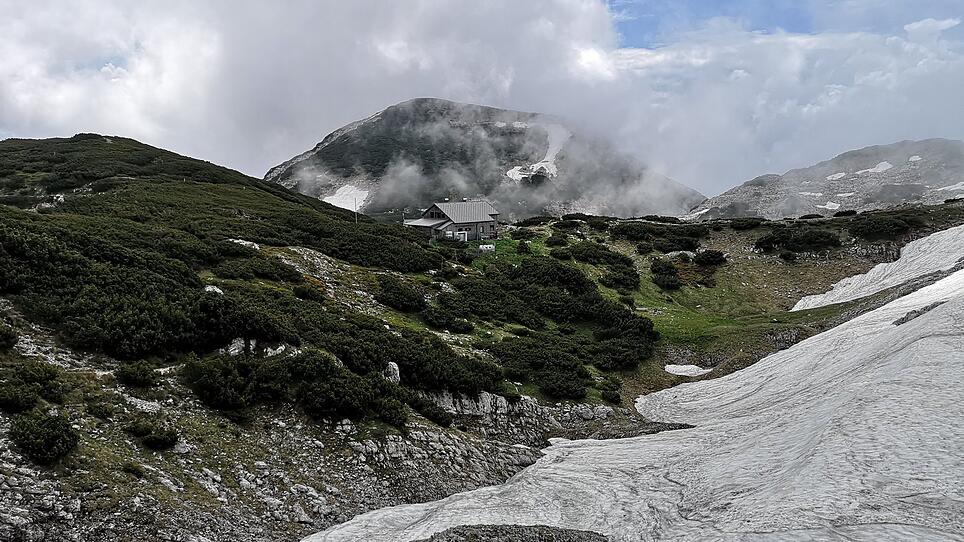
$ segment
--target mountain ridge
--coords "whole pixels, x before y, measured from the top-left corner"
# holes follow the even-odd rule
[[[831,214],[843,210],[862,211],[883,208],[904,203],[933,204],[964,194],[964,142],[940,137],[921,140],[905,140],[891,144],[875,145],[847,151],[808,167],[790,169],[783,174],[763,174],[693,207],[687,218],[703,218],[757,216],[773,219],[810,214]]]
[[[351,185],[354,195],[363,195],[361,209],[374,212],[403,207],[418,208],[443,197],[486,197],[501,206],[506,216],[519,217],[548,213],[583,212],[624,216],[648,214],[675,214],[686,211],[705,196],[639,164],[603,141],[575,133],[556,117],[433,98],[420,98],[401,102],[332,132],[311,149],[269,170],[264,179],[322,198],[336,198],[338,190]]]

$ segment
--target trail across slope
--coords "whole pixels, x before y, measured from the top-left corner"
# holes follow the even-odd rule
[[[964,540],[964,366],[964,271],[958,271],[934,284],[769,357],[743,371],[718,379],[688,384],[639,398],[636,408],[650,418],[695,424],[696,428],[622,440],[562,442],[549,448],[542,459],[504,484],[452,496],[436,502],[387,508],[366,514],[307,539],[315,542],[349,540],[416,540],[459,524],[539,524],[600,532],[618,540],[877,540]]]

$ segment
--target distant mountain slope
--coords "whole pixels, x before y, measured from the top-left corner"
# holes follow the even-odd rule
[[[559,120],[547,116],[428,98],[421,98],[394,105],[366,119],[348,125],[330,134],[312,149],[268,171],[266,179],[347,208],[360,207],[371,213],[402,207],[422,207],[439,198],[485,196],[493,200],[507,216],[576,211],[625,216],[653,213],[674,214],[685,212],[704,199],[702,195],[617,153],[610,144],[574,133]]]
[[[705,218],[741,216],[762,216],[768,218],[779,218],[814,213],[829,215],[841,210],[870,210],[908,202],[931,204],[964,195],[964,142],[944,139],[929,139],[920,141],[905,141],[889,145],[873,146],[844,153],[832,159],[807,168],[791,170],[782,175],[763,175],[704,202],[695,209],[691,216]]]

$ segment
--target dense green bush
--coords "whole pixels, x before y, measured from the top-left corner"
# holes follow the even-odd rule
[[[325,295],[321,291],[314,287],[306,285],[295,285],[291,292],[299,299],[320,302],[325,301]]]
[[[741,218],[735,218],[730,220],[730,227],[734,230],[741,231],[754,229],[758,227],[766,221],[766,219],[759,217],[743,217]]]
[[[606,267],[606,271],[600,279],[600,283],[611,288],[626,290],[633,290],[639,287],[639,276],[636,270],[632,259],[622,254],[614,252],[604,245],[587,241],[583,241],[569,247],[567,251],[578,261]]]
[[[516,247],[517,254],[529,255],[532,254],[532,249],[527,241],[519,241]]]
[[[803,220],[818,219],[824,218],[825,217],[821,214],[814,213],[810,214],[806,214],[799,217],[799,219]]]
[[[574,220],[560,220],[553,223],[552,226],[553,228],[561,230],[572,230],[578,228],[581,222]]]
[[[566,235],[554,234],[547,238],[544,244],[549,247],[558,247],[565,246],[569,243]]]
[[[516,222],[514,225],[522,227],[537,226],[547,224],[555,219],[549,216],[534,216]]]
[[[650,269],[652,274],[652,281],[663,290],[675,290],[682,287],[682,282],[679,277],[679,270],[671,261],[659,258],[652,260]]]
[[[854,216],[858,215],[856,210],[844,210],[842,211],[838,211],[833,214],[833,217],[845,217]]]
[[[302,281],[303,277],[297,270],[276,258],[264,257],[259,255],[251,258],[227,260],[211,270],[219,278],[230,279],[250,280],[256,278],[275,281],[283,281],[297,283]]]
[[[768,233],[758,239],[755,244],[756,248],[765,251],[770,251],[776,249],[784,249],[796,252],[804,252],[826,249],[840,246],[841,242],[837,234],[828,230],[803,226],[781,226],[773,229]]]
[[[705,266],[720,265],[726,262],[725,254],[721,251],[708,249],[698,252],[692,261],[698,265]]]
[[[425,299],[425,293],[419,288],[400,278],[390,275],[380,275],[378,279],[379,284],[379,288],[374,297],[378,302],[395,309],[404,312],[417,312],[425,308],[426,304]]]
[[[549,255],[553,258],[560,260],[570,260],[573,258],[572,254],[568,248],[556,248],[549,251]]]
[[[127,426],[125,430],[133,436],[138,438],[144,446],[155,451],[160,451],[169,449],[175,446],[179,438],[178,430],[171,421],[155,415],[139,414]]]
[[[491,351],[502,362],[508,378],[512,380],[529,380],[535,382],[545,394],[555,398],[578,399],[585,397],[589,383],[589,373],[577,357],[571,353],[558,337],[545,334],[537,334],[529,337],[508,338],[492,346]]]
[[[649,242],[641,242],[636,244],[635,249],[638,254],[645,255],[650,254],[654,249],[653,244]]]
[[[779,257],[785,261],[790,262],[794,262],[799,258],[795,252],[788,250],[784,250],[780,252]]]
[[[534,231],[527,228],[520,228],[514,230],[510,232],[510,237],[515,240],[530,240],[535,238],[539,235]]]
[[[118,381],[128,386],[134,387],[147,388],[156,386],[158,382],[158,377],[152,365],[143,360],[129,362],[121,362],[115,370],[114,374]]]
[[[48,413],[40,409],[35,409],[27,413],[17,416],[13,421],[10,428],[10,438],[30,459],[39,464],[45,465],[53,463],[64,457],[77,447],[79,440],[78,435],[65,415]]]
[[[695,251],[700,245],[698,238],[679,236],[669,236],[671,237],[653,239],[653,247],[659,252],[666,253],[682,251]]]
[[[40,396],[41,386],[35,383],[28,384],[18,380],[9,380],[0,384],[0,409],[12,413],[18,413],[27,411],[31,409],[39,402]]]
[[[16,345],[19,340],[18,334],[14,328],[4,323],[0,323],[0,351],[4,351],[12,349]]]
[[[851,235],[868,240],[895,240],[908,233],[913,229],[912,225],[902,218],[883,215],[868,214],[855,219],[850,223],[849,228]]]

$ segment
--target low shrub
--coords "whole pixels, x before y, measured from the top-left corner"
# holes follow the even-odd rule
[[[14,328],[4,323],[0,323],[0,351],[4,351],[12,349],[16,345],[19,340],[18,334]]]
[[[402,312],[417,312],[425,308],[426,304],[424,291],[404,280],[391,275],[382,275],[378,277],[379,288],[374,297],[378,302]]]
[[[459,307],[453,307],[441,303],[439,304],[427,307],[421,314],[423,321],[428,325],[434,328],[441,329],[456,333],[469,333],[474,329],[474,325],[467,319],[468,315]]]
[[[0,384],[0,409],[10,413],[19,413],[27,411],[33,408],[39,402],[41,386],[35,383],[28,384],[18,380],[11,380]]]
[[[570,260],[573,258],[572,254],[569,249],[565,248],[557,248],[550,250],[549,255],[554,258],[560,260]]]
[[[672,237],[660,238],[653,240],[653,247],[659,252],[666,253],[682,251],[695,251],[699,246],[699,240],[691,237],[671,236]]]
[[[534,231],[527,228],[520,228],[510,232],[510,237],[515,240],[530,240],[535,238],[539,235]]]
[[[522,227],[537,226],[546,224],[554,220],[554,218],[549,216],[534,216],[516,222],[514,225]]]
[[[877,240],[896,240],[900,237],[910,232],[913,228],[911,224],[905,219],[891,216],[870,214],[872,215],[864,215],[859,218],[852,221],[848,229],[852,236],[874,241]]]
[[[698,265],[705,266],[720,265],[726,262],[726,258],[723,252],[716,250],[703,250],[705,251],[698,252],[692,261]]]
[[[177,429],[171,422],[162,418],[157,418],[143,414],[137,416],[129,423],[125,429],[131,435],[138,438],[143,445],[152,450],[156,451],[160,451],[172,448],[177,443],[179,436]]]
[[[676,290],[682,287],[682,282],[679,277],[679,269],[671,261],[660,258],[656,258],[651,264],[652,282],[664,290]]]
[[[759,238],[755,244],[756,248],[765,251],[770,251],[776,249],[783,249],[795,252],[805,252],[830,248],[840,246],[841,242],[839,236],[832,231],[804,226],[785,226],[774,228],[771,232]]]
[[[564,235],[554,234],[547,238],[544,244],[549,247],[559,247],[568,245],[568,238]]]
[[[759,217],[744,217],[740,218],[735,218],[730,220],[730,226],[733,230],[742,231],[754,229],[766,222],[766,219]]]
[[[813,213],[811,214],[806,214],[799,217],[799,219],[804,220],[817,219],[821,219],[825,217],[821,214]]]
[[[844,210],[842,211],[834,212],[833,217],[845,217],[854,216],[858,215],[856,210]]]
[[[300,285],[296,285],[292,290],[293,295],[299,299],[320,302],[325,300],[325,295],[320,291],[312,286]]]
[[[158,376],[152,365],[143,360],[123,362],[115,369],[114,374],[118,381],[123,384],[131,387],[146,388],[155,387],[158,383]]]
[[[27,413],[17,416],[10,425],[10,438],[30,459],[39,464],[44,465],[52,464],[64,457],[76,448],[79,441],[79,436],[65,415],[49,413],[39,409],[35,409]]]
[[[532,254],[531,247],[527,241],[519,241],[516,247],[516,252],[519,254],[523,254],[527,255]]]
[[[785,261],[790,262],[795,262],[798,258],[796,253],[792,251],[788,250],[784,250],[780,252],[779,257]]]
[[[635,249],[638,254],[645,255],[652,253],[654,249],[653,244],[649,242],[641,242],[636,245]]]
[[[574,220],[560,220],[552,224],[552,227],[556,229],[567,230],[572,230],[578,228],[581,222]]]

